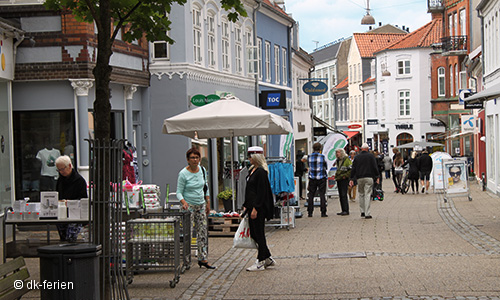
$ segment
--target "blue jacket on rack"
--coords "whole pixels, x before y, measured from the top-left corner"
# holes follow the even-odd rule
[[[294,174],[293,165],[289,163],[274,163],[269,165],[268,164],[269,172],[269,179],[271,186],[272,193],[276,195],[282,192],[286,192],[291,193],[295,190],[294,179]]]

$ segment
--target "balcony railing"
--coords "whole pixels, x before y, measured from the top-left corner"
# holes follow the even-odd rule
[[[440,12],[444,11],[444,0],[427,0],[428,4],[428,12]]]
[[[445,37],[441,39],[442,44],[442,48],[443,54],[448,53],[451,55],[458,54],[467,54],[467,36],[451,36],[449,37]]]

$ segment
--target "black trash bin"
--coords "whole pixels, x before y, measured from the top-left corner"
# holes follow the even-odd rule
[[[40,288],[42,300],[64,299],[81,300],[89,300],[87,299],[99,300],[99,256],[102,254],[101,245],[85,244],[60,244],[41,247],[37,249],[40,260],[40,284],[51,284],[50,288]]]

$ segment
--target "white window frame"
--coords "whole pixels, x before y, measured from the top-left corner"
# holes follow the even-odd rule
[[[399,116],[402,117],[406,117],[410,116],[410,90],[400,90],[398,91],[399,111]]]
[[[411,61],[408,59],[397,60],[397,74],[401,76],[410,75],[411,73]]]
[[[242,30],[241,25],[237,24],[234,29],[235,41],[235,72],[240,75],[243,71],[242,56],[242,48],[243,50],[242,43]]]
[[[264,79],[268,82],[272,81],[271,80],[271,46],[270,42],[266,41],[265,44],[265,72],[266,78]]]
[[[224,18],[224,19],[221,20],[221,44],[222,50],[221,48],[222,58],[222,69],[226,71],[229,71],[231,66],[230,61],[230,29],[228,20]]]
[[[443,97],[446,96],[446,78],[445,73],[446,71],[444,67],[440,67],[437,69],[438,85],[438,95],[439,97]]]
[[[215,14],[211,12],[210,12],[207,17],[207,46],[208,58],[207,56],[208,62],[208,67],[213,68],[215,68],[217,64],[216,57],[216,49],[217,45],[216,32],[216,25]]]
[[[282,81],[283,85],[286,85],[288,82],[287,64],[288,60],[287,54],[287,50],[286,48],[282,48]]]
[[[202,64],[202,18],[203,20],[202,14],[202,10],[198,6],[194,5],[192,9],[192,14],[193,36],[193,59],[195,64]]]
[[[274,69],[275,79],[275,83],[278,84],[280,83],[280,48],[278,45],[274,45]]]
[[[467,89],[467,76],[466,71],[460,71],[459,74],[459,89]]]
[[[457,64],[455,64],[455,95],[459,96],[458,95],[459,91],[459,65]]]
[[[169,60],[170,58],[170,45],[165,41],[156,41],[152,42],[151,52],[151,56],[153,59],[154,60]],[[163,55],[157,56],[157,50],[156,52],[157,46],[160,47],[162,47],[164,51],[162,51],[160,52],[164,52],[161,54]],[[162,49],[159,49],[158,54],[160,51]]]
[[[465,9],[461,9],[459,12],[459,18],[461,34],[462,36],[466,36],[467,35],[466,26],[466,11]]]
[[[450,97],[453,97],[454,95],[454,81],[453,77],[454,73],[453,69],[453,65],[450,65],[449,67],[450,81],[449,79],[450,87]]]
[[[257,47],[258,65],[258,79],[261,80],[262,80],[263,76],[262,63],[263,65],[262,54],[262,40],[263,39],[259,38],[257,40]]]

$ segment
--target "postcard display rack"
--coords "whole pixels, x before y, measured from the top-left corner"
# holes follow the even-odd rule
[[[172,217],[167,218],[140,218],[127,221],[126,226],[126,272],[128,284],[132,283],[134,272],[144,271],[173,270],[174,274],[173,280],[170,281],[170,287],[174,288],[179,280],[182,268],[180,262],[181,253],[180,240],[180,218]]]
[[[444,187],[444,203],[450,198],[459,197],[467,197],[469,201],[472,201],[472,197],[470,194],[470,190],[468,184],[469,179],[468,176],[467,162],[467,158],[462,157],[458,158],[442,159],[442,164]]]

